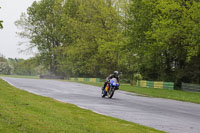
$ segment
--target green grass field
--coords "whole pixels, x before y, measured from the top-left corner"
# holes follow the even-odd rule
[[[121,90],[135,93],[151,97],[163,98],[177,100],[181,101],[197,103],[200,104],[200,93],[198,92],[188,92],[177,90],[158,89],[156,88],[140,88],[138,87],[125,84],[121,84],[120,89]],[[103,84],[103,82],[96,83],[88,82],[83,82],[77,81],[76,82],[80,83],[92,85],[101,87]],[[70,81],[70,82],[74,82],[76,81]]]
[[[102,115],[93,112],[88,110],[82,109],[70,104],[64,103],[54,100],[50,98],[40,96],[26,92],[27,91],[20,90],[10,85],[6,82],[0,79],[0,133],[158,133],[162,131],[160,131],[147,127],[136,124],[122,120]]]

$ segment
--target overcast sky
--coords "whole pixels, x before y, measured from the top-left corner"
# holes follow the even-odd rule
[[[26,59],[34,55],[30,54],[31,53],[19,53],[20,49],[25,49],[25,47],[23,46],[18,46],[18,43],[23,41],[23,39],[22,39],[16,35],[17,30],[18,31],[15,25],[14,24],[15,21],[19,19],[22,12],[26,12],[27,8],[35,1],[33,0],[0,0],[0,8],[1,6],[0,13],[0,20],[1,20],[5,21],[3,23],[4,28],[1,30],[0,31],[0,53],[4,55],[7,58],[22,58]]]

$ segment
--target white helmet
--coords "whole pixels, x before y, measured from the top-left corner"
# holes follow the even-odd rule
[[[114,71],[114,74],[117,78],[118,76],[118,71]]]

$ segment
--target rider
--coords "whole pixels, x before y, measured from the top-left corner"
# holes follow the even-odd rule
[[[120,80],[118,75],[119,75],[118,71],[114,71],[114,73],[109,75],[106,79],[106,80],[103,87],[102,86],[102,90],[104,90],[107,84],[110,80],[110,79],[115,78],[116,78],[118,83],[120,83]]]

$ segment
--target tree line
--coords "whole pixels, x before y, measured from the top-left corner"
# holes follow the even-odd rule
[[[14,58],[15,59],[11,58],[6,59],[1,53],[0,55],[0,74],[5,75],[18,75],[35,76],[40,75],[48,73],[47,68],[46,70],[42,64],[41,66],[37,59],[36,57],[25,60],[26,59]]]
[[[38,49],[37,62],[53,74],[69,77],[97,77],[104,78],[115,70],[122,72],[124,79],[132,79],[134,74],[140,73],[145,80],[158,80],[175,82],[176,86],[180,86],[180,82],[200,83],[200,53],[199,49],[200,43],[200,2],[197,0],[192,0],[188,1],[184,0],[133,0],[89,0],[85,1],[81,0],[42,0],[34,2],[28,9],[26,13],[22,13],[20,18],[15,25],[21,29],[18,33],[21,37],[30,39],[29,48],[35,47]]]

